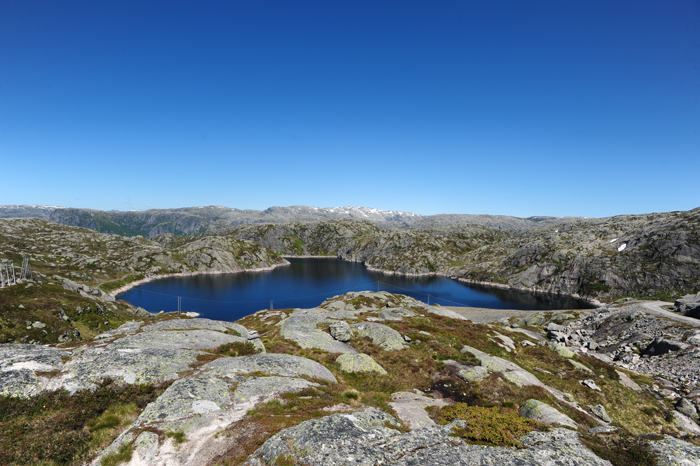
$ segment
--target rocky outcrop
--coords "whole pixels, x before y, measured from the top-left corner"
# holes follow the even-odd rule
[[[449,405],[449,403],[441,399],[428,396],[417,390],[414,392],[397,392],[392,394],[392,401],[388,403],[392,408],[400,420],[412,430],[420,429],[436,425],[434,421],[428,415],[427,410],[434,407],[439,408]]]
[[[674,304],[674,310],[683,314],[691,317],[700,318],[700,292],[694,294],[686,295],[677,299]]]
[[[316,348],[331,353],[353,353],[357,351],[354,348],[342,342],[336,340],[329,334],[317,328],[320,323],[331,323],[335,322],[327,317],[328,311],[324,309],[316,308],[317,309],[297,310],[282,322],[280,331],[280,335],[299,344],[302,348]]]
[[[549,432],[533,432],[520,439],[525,448],[519,449],[470,445],[450,435],[455,424],[444,426],[429,426],[402,434],[391,426],[398,426],[397,419],[373,408],[362,412],[350,414],[337,414],[315,420],[308,421],[274,435],[246,462],[246,466],[260,466],[284,460],[311,466],[368,464],[405,465],[429,464],[438,466],[471,465],[514,465],[531,464],[608,465],[580,443],[577,433],[561,429],[554,429]]]

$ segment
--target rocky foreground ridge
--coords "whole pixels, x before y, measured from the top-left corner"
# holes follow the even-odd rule
[[[487,324],[472,324],[468,307],[458,312],[387,292],[361,292],[332,297],[314,309],[264,310],[233,323],[171,315],[143,316],[96,336],[91,342],[53,345],[0,344],[0,464],[257,465],[455,465],[511,465],[534,464],[590,465],[631,464],[685,465],[700,464],[698,371],[687,366],[700,358],[700,333],[695,326],[672,322],[647,311],[642,302],[631,302],[588,311],[534,313]],[[657,377],[662,366],[668,378]],[[670,375],[688,368],[689,374]],[[675,347],[661,341],[679,342]]]

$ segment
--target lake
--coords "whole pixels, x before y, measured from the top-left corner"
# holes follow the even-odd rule
[[[331,259],[290,258],[290,266],[279,267],[269,271],[164,278],[141,285],[118,296],[151,312],[177,311],[180,296],[182,311],[192,311],[200,313],[200,317],[228,321],[234,321],[262,309],[277,308],[309,308],[319,306],[326,298],[352,291],[378,290],[404,294],[430,304],[477,307],[499,309],[540,310],[593,308],[589,303],[569,297],[469,285],[443,277],[433,276],[412,277],[369,271],[363,264]]]

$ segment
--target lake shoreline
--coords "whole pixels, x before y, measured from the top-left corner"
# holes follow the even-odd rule
[[[370,271],[377,272],[389,275],[396,275],[412,277],[438,276],[468,284],[477,285],[485,287],[526,292],[530,293],[569,297],[589,303],[597,308],[605,304],[595,298],[588,298],[575,293],[571,293],[550,291],[534,288],[530,288],[493,282],[487,282],[461,278],[442,272],[408,273],[395,271],[389,271],[372,267],[363,261],[342,259],[338,258],[348,262],[361,263]]]
[[[278,264],[268,267],[247,269],[243,269],[235,271],[205,271],[185,272],[165,274],[155,275],[134,281],[112,291],[108,294],[118,300],[118,295],[122,294],[131,289],[146,283],[161,279],[170,278],[189,277],[199,275],[213,275],[234,274],[246,272],[261,272],[270,271],[282,266],[290,266],[289,262],[285,261],[285,263]]]

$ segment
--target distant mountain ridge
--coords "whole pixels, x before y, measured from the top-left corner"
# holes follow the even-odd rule
[[[64,225],[84,227],[100,232],[132,236],[142,235],[148,237],[168,233],[179,235],[202,234],[246,224],[281,224],[291,222],[315,222],[327,220],[346,219],[370,221],[382,229],[405,228],[432,228],[463,224],[476,224],[510,231],[525,230],[545,225],[581,220],[581,217],[534,217],[524,218],[496,215],[444,214],[426,216],[409,212],[389,211],[366,207],[345,206],[324,208],[303,206],[273,207],[263,210],[244,210],[220,206],[208,206],[171,209],[152,209],[144,211],[103,211],[90,209],[29,205],[0,206],[0,218],[44,218]]]

